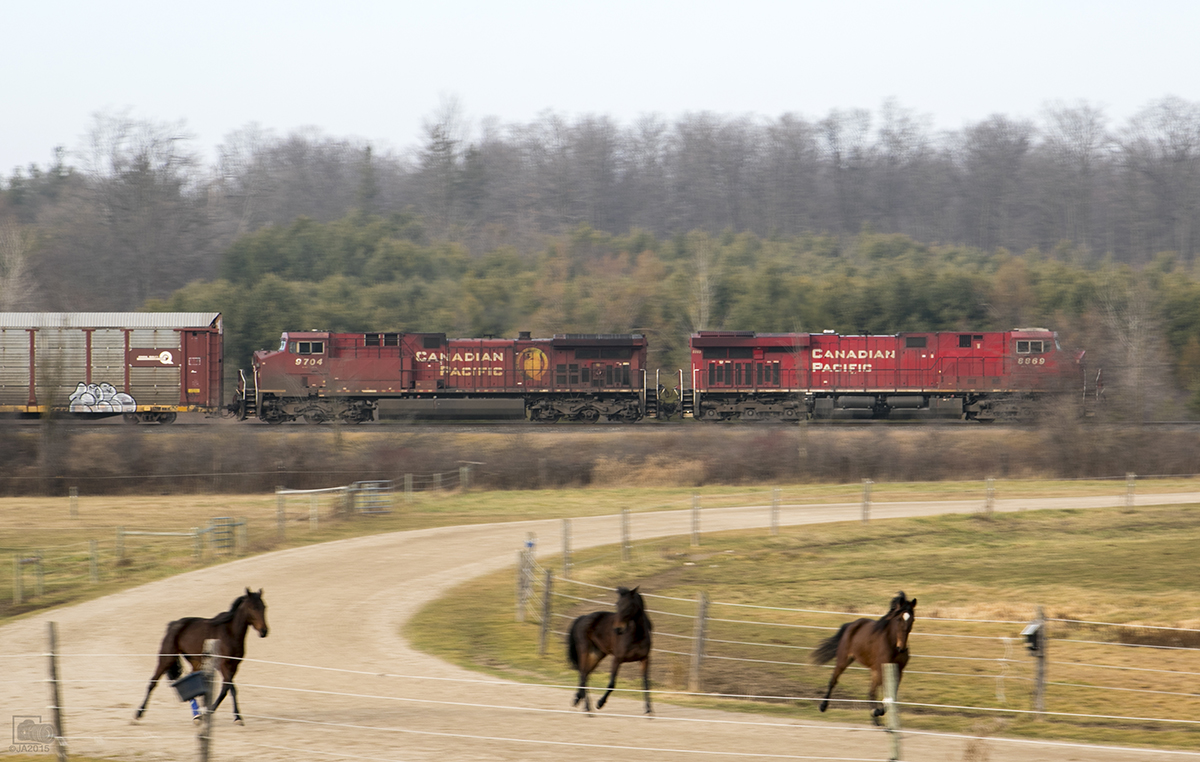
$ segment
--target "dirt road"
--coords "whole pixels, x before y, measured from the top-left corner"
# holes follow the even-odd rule
[[[155,693],[142,723],[129,722],[142,698],[166,621],[186,615],[210,616],[224,610],[245,586],[264,589],[271,634],[265,639],[249,634],[247,661],[237,676],[246,727],[233,726],[227,703],[221,707],[214,728],[214,760],[556,760],[579,756],[673,761],[713,759],[885,760],[889,752],[886,734],[866,724],[850,727],[820,723],[810,709],[797,709],[795,719],[688,709],[657,702],[658,718],[642,718],[637,698],[619,699],[591,719],[571,709],[569,691],[500,681],[463,670],[411,649],[399,633],[403,623],[423,605],[453,585],[512,564],[527,531],[538,533],[541,554],[559,553],[559,520],[442,528],[367,537],[263,555],[193,572],[0,627],[0,714],[49,720],[45,622],[58,621],[67,733],[73,752],[133,760],[195,760],[198,747],[187,709],[164,682]],[[1164,760],[1163,754],[991,741],[968,753],[970,739],[905,735],[905,760]],[[689,532],[690,514],[685,511],[634,515],[634,540]],[[795,524],[859,519],[858,504],[783,507],[780,523]],[[769,518],[764,508],[704,510],[703,531],[766,526]],[[619,518],[611,516],[573,520],[574,547],[618,542]],[[871,519],[979,510],[974,503],[875,504]],[[1118,497],[1000,501],[997,510],[1115,505]],[[1200,493],[1141,497],[1146,503],[1198,503]]]

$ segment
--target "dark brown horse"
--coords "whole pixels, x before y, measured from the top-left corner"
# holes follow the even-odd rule
[[[253,592],[247,586],[246,593],[235,600],[229,610],[209,619],[188,617],[170,622],[160,648],[157,667],[150,681],[145,699],[135,714],[135,721],[143,716],[152,691],[163,674],[173,681],[182,675],[181,660],[186,659],[194,670],[200,670],[205,640],[212,639],[218,640],[216,666],[222,677],[222,690],[217,700],[208,711],[214,713],[228,692],[232,698],[234,719],[237,724],[244,724],[238,709],[236,688],[232,682],[245,652],[244,641],[249,627],[253,626],[262,638],[267,636],[266,606],[262,597],[263,591]]]
[[[590,674],[608,654],[612,656],[611,677],[606,691],[597,703],[597,709],[603,708],[615,685],[620,665],[626,662],[642,662],[643,685],[645,696],[646,714],[652,714],[648,675],[650,660],[652,624],[645,611],[644,601],[637,588],[631,589],[617,587],[618,599],[616,612],[595,612],[578,617],[572,624],[568,637],[568,655],[570,664],[579,671],[579,687],[572,705],[576,705],[582,700],[588,713],[592,711],[587,692],[587,681]]]
[[[916,598],[909,600],[901,590],[892,601],[888,612],[878,620],[862,618],[843,624],[836,634],[821,642],[810,658],[815,664],[824,664],[836,657],[837,661],[830,680],[825,698],[819,705],[820,712],[826,711],[830,697],[840,675],[855,659],[871,670],[872,679],[868,698],[873,702],[877,701],[877,692],[883,681],[883,665],[889,663],[897,664],[897,686],[909,658],[907,640],[915,619]],[[877,724],[886,711],[886,705],[873,709],[872,719]]]

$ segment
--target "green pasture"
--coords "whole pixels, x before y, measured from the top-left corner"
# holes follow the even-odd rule
[[[368,534],[464,524],[613,514],[626,507],[634,512],[687,509],[698,494],[702,508],[741,505],[770,505],[774,488],[785,505],[861,501],[863,485],[792,484],[775,487],[685,487],[446,492],[416,492],[409,503],[401,492],[396,494],[392,514],[367,516],[343,512],[328,495],[318,498],[316,525],[311,522],[311,497],[291,496],[285,504],[285,530],[280,537],[275,494],[215,494],[116,496],[79,496],[73,516],[69,497],[0,497],[0,621],[33,611],[93,598],[163,577],[232,559],[206,546],[197,559],[191,537],[127,536],[122,559],[116,553],[116,528],[123,525],[127,530],[182,532],[207,525],[211,518],[224,516],[247,519],[246,545],[239,552],[251,554]],[[876,483],[871,486],[872,502],[964,500],[983,502],[986,490],[983,480],[913,483]],[[1126,492],[1125,480],[1058,481],[1040,480],[995,480],[995,499],[1110,494],[1116,499]],[[1137,493],[1200,491],[1200,479],[1158,479],[1138,481]],[[42,557],[43,595],[35,596],[35,570],[32,564],[21,565],[22,603],[14,605],[14,559]],[[95,541],[95,578],[93,582],[91,541]]]
[[[807,651],[849,618],[880,615],[898,589],[920,600],[910,648],[913,656],[901,685],[900,701],[943,706],[905,706],[902,723],[909,728],[989,735],[996,734],[1163,748],[1200,749],[1196,726],[1131,719],[1036,717],[1021,712],[1032,708],[1033,661],[1019,640],[1019,631],[1041,605],[1048,617],[1114,623],[1124,627],[1051,622],[1046,708],[1049,712],[1195,720],[1200,714],[1195,675],[1200,672],[1200,650],[1172,650],[1161,646],[1200,648],[1200,634],[1149,629],[1147,625],[1200,629],[1200,592],[1194,582],[1200,572],[1200,508],[1172,506],[997,514],[989,520],[980,514],[788,527],[773,537],[763,530],[704,535],[699,549],[682,536],[637,544],[628,563],[613,546],[574,552],[571,582],[554,581],[552,630],[561,634],[575,615],[612,605],[612,592],[580,585],[640,585],[652,609],[657,648],[679,653],[657,654],[651,669],[654,688],[682,693],[655,699],[858,724],[868,723],[866,704],[853,702],[819,715],[812,698],[823,695],[830,670],[808,664]],[[524,681],[570,684],[577,680],[566,664],[563,635],[551,634],[547,655],[538,656],[541,571],[525,623],[514,622],[514,575],[512,570],[469,582],[429,606],[410,622],[406,634],[418,647],[469,668]],[[686,696],[696,597],[702,591],[711,601],[701,692],[784,697],[752,701]],[[865,699],[868,674],[852,669],[843,676],[833,698]],[[628,665],[618,686],[638,689],[637,666]],[[825,614],[724,605],[736,604],[852,613]],[[607,683],[607,661],[591,679],[592,688]],[[540,560],[558,574],[558,559]],[[936,491],[936,485],[914,485],[914,491]],[[940,485],[948,491],[970,491],[961,485]],[[1046,484],[1039,488],[1054,492],[1065,486]],[[989,707],[1000,711],[952,708]]]

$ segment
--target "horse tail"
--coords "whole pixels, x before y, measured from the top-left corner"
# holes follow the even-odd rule
[[[576,632],[583,618],[582,616],[573,621],[568,634],[568,657],[570,665],[577,670],[580,668],[579,653]]]
[[[167,669],[167,677],[172,680],[178,679],[182,674],[182,655],[179,637],[187,621],[181,619],[169,622],[160,650],[160,657],[171,658],[171,662]]]
[[[824,664],[830,661],[836,657],[840,642],[844,634],[850,623],[844,623],[835,634],[822,641],[811,654],[810,659],[815,664]]]

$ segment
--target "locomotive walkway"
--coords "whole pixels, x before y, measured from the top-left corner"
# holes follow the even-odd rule
[[[456,584],[513,564],[528,531],[538,533],[540,555],[559,553],[560,521],[547,520],[440,528],[365,537],[267,554],[169,578],[107,597],[21,620],[0,629],[0,714],[49,719],[46,658],[46,621],[58,621],[66,726],[72,753],[133,759],[194,760],[197,746],[188,711],[165,683],[156,690],[142,724],[130,725],[168,619],[224,611],[245,586],[265,588],[270,637],[247,636],[247,658],[236,679],[246,727],[233,727],[228,702],[220,708],[215,725],[214,760],[557,760],[578,756],[675,761],[713,759],[887,759],[887,735],[864,722],[855,730],[813,720],[813,712],[798,710],[793,718],[692,709],[656,701],[657,720],[640,718],[640,698],[615,699],[595,718],[571,709],[569,690],[514,684],[464,670],[411,649],[400,634],[403,624],[422,606]],[[989,760],[1129,760],[1200,759],[1200,755],[1115,751],[1069,745],[1030,745],[988,740]],[[859,503],[781,506],[781,524],[817,523],[860,519]],[[941,503],[874,503],[872,520],[980,510],[981,500]],[[1123,506],[1124,495],[996,501],[996,511]],[[906,760],[963,760],[965,739],[907,735]],[[635,514],[634,541],[689,532],[689,511]],[[763,508],[705,509],[703,531],[766,527],[770,518]],[[618,516],[573,519],[573,547],[616,543],[620,538]],[[1200,503],[1200,493],[1138,496],[1138,504]]]

